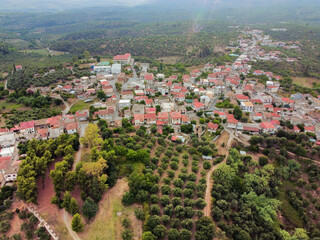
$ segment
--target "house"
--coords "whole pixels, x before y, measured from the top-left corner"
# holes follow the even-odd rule
[[[145,121],[144,116],[144,114],[134,114],[133,117],[133,122],[135,126],[142,126],[144,123],[144,119]]]
[[[20,132],[23,134],[34,134],[35,132],[35,121],[27,121],[29,122],[24,122],[20,123]]]
[[[147,74],[143,76],[145,77],[144,78],[147,83],[147,84],[151,85],[154,81],[154,77],[153,74]]]
[[[110,108],[106,109],[100,110],[94,113],[94,115],[100,118],[101,119],[103,119],[107,121],[111,121],[113,120],[114,110],[113,108]]]
[[[182,116],[180,112],[171,112],[171,121],[172,125],[180,125],[181,123],[181,116]]]
[[[159,112],[157,118],[158,118],[157,125],[160,125],[169,124],[169,113],[167,112]]]
[[[262,130],[263,134],[264,133],[274,134],[276,130],[276,128],[272,123],[268,122],[264,122],[260,123]]]
[[[153,106],[153,102],[154,104],[153,99],[147,99],[145,100],[146,106],[152,107],[150,106]]]
[[[130,99],[128,100],[132,100],[134,98],[134,94],[132,90],[125,90],[121,92],[121,98],[126,100]]]
[[[9,129],[7,128],[0,128],[0,135],[4,135],[9,133]]]
[[[251,113],[252,111],[253,113],[254,106],[252,102],[248,101],[249,102],[240,102],[240,107],[242,110],[242,111]]]
[[[226,125],[230,128],[232,128],[236,129],[238,124],[238,120],[235,119],[233,114],[227,114],[227,124],[229,125]]]
[[[118,55],[114,56],[113,61],[114,62],[120,63],[123,64],[129,64],[131,60],[131,54],[129,53],[127,53],[123,55]]]
[[[181,102],[185,101],[185,94],[181,92],[174,98],[178,101]]]
[[[35,131],[37,131],[39,129],[48,128],[49,126],[48,122],[47,124],[47,119],[41,119],[39,120],[35,120],[34,125]]]
[[[311,133],[315,133],[315,126],[305,126],[304,128],[306,133],[309,133],[307,132]]]
[[[204,108],[204,104],[200,102],[193,102],[193,104],[194,110],[198,112],[198,111],[202,111]]]
[[[217,130],[219,126],[220,125],[210,122],[208,124],[208,132],[215,133]]]
[[[128,99],[122,99],[120,100],[119,101],[119,108],[120,110],[124,108],[130,108],[131,106],[131,101]]]
[[[49,133],[48,128],[41,128],[43,129],[39,129],[37,132],[37,138],[41,140],[47,140],[49,136]]]
[[[263,71],[259,70],[255,70],[253,73],[253,75],[258,76],[259,76],[263,75]]]
[[[67,133],[68,134],[74,134],[76,133],[78,128],[78,124],[75,122],[71,122],[67,124],[66,125],[65,130]]]
[[[184,124],[190,124],[191,123],[190,119],[188,115],[183,115],[185,114],[181,115],[181,123]]]
[[[225,112],[215,111],[213,111],[214,116],[217,117],[221,118],[222,119],[226,119],[226,115]]]
[[[71,85],[68,85],[64,86],[62,90],[66,92],[70,92],[71,91],[73,87]]]
[[[255,121],[262,120],[262,113],[257,113],[253,115],[252,119]]]
[[[250,101],[248,100],[250,100],[248,96],[242,94],[238,94],[234,97],[240,102]]]
[[[282,103],[286,106],[292,107],[294,103],[294,101],[288,98],[281,98]]]
[[[153,96],[155,96],[156,92],[155,90],[151,89],[145,89],[146,95]]]
[[[144,116],[144,118],[146,122],[146,124],[151,125],[156,124],[157,122],[157,118],[156,113],[146,113]]]
[[[23,69],[22,65],[17,65],[16,67],[15,65],[15,70],[18,71],[22,70]]]
[[[14,152],[15,147],[13,145],[12,147],[2,148],[0,150],[0,157],[12,157]]]
[[[113,64],[111,68],[111,70],[112,74],[116,74],[117,75],[121,73],[121,64]]]

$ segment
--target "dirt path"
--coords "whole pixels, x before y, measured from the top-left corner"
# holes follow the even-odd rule
[[[71,228],[71,222],[69,214],[63,209],[63,218],[65,225],[66,225],[69,232],[69,233],[74,240],[81,240],[78,236]]]
[[[230,132],[224,132],[216,141],[216,143],[221,143],[219,144],[225,143],[226,138],[227,140],[227,135],[229,134],[229,138],[227,143],[226,146],[221,153],[225,153],[226,156],[222,162],[212,167],[207,174],[206,178],[207,186],[205,195],[205,199],[204,199],[207,204],[205,208],[204,209],[204,215],[210,217],[211,215],[212,199],[211,194],[211,190],[213,186],[213,180],[212,175],[215,170],[222,164],[225,163],[228,155],[229,149],[231,148],[232,142],[234,138],[234,135],[228,133]]]

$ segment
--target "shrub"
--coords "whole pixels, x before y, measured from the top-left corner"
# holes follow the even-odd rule
[[[264,166],[268,164],[268,158],[264,156],[260,156],[262,157],[259,157],[259,164],[260,166]]]
[[[135,215],[137,219],[142,220],[142,221],[145,220],[145,214],[143,210],[139,208],[138,208],[134,210]]]

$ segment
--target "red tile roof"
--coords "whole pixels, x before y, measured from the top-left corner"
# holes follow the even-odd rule
[[[196,107],[194,108],[200,108],[205,106],[200,102],[195,102],[192,104]]]
[[[272,123],[268,122],[264,122],[260,123],[260,124],[263,129],[274,129],[275,127]]]
[[[131,56],[131,54],[129,53],[127,53],[123,55],[118,55],[114,56],[113,60],[128,60]]]
[[[208,124],[208,129],[210,129],[217,130],[219,126],[220,125],[210,122]]]

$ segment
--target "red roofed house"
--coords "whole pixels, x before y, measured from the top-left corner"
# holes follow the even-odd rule
[[[81,111],[77,111],[76,113],[76,117],[77,117],[79,121],[87,121],[89,117],[89,112],[88,110],[85,110]]]
[[[159,112],[158,115],[158,122],[162,124],[160,125],[167,124],[169,123],[169,116],[168,112]]]
[[[22,70],[23,66],[22,68],[22,65],[17,65],[16,67],[15,65],[15,70],[18,71]]]
[[[233,114],[227,114],[227,119],[228,127],[231,128],[237,128],[238,122],[239,121],[235,119]]]
[[[47,140],[49,136],[48,128],[44,128],[42,129],[38,129],[37,134],[39,139],[43,140]]]
[[[203,110],[204,108],[204,107],[203,103],[199,102],[193,102],[194,110],[198,112],[199,111]]]
[[[76,133],[78,128],[78,124],[76,122],[72,122],[67,124],[65,129],[68,135],[69,134],[74,134]]]
[[[288,106],[292,107],[294,103],[294,101],[288,98],[281,98],[283,104],[286,105],[290,105]]]
[[[134,114],[133,119],[135,127],[136,126],[142,126],[144,123],[144,114]]]
[[[306,134],[307,132],[314,133],[315,133],[315,126],[306,126],[304,127]]]
[[[262,120],[262,113],[257,113],[253,115],[253,120],[255,121]]]
[[[226,115],[225,112],[215,111],[213,111],[214,116],[217,116],[222,119],[226,119]]]
[[[190,118],[186,115],[182,114],[184,115],[181,115],[181,120],[182,124],[190,124],[191,123]]]
[[[185,100],[185,94],[181,92],[176,96],[175,95],[175,100],[179,101],[180,102],[186,101]]]
[[[146,124],[151,125],[158,123],[157,122],[157,120],[156,113],[148,113],[144,115],[144,118],[146,122]]]
[[[68,92],[70,92],[72,90],[72,86],[71,85],[67,85],[63,87],[63,91]]]
[[[237,100],[241,102],[248,101],[250,100],[248,96],[241,94],[237,94],[236,97]]]
[[[260,123],[260,124],[262,128],[263,133],[267,133],[274,134],[276,129],[276,128],[272,123],[268,122],[264,122]]]
[[[98,110],[98,111],[94,113],[94,115],[100,117],[98,118],[103,119],[108,121],[112,121],[113,119],[114,112],[114,108],[110,107],[108,109]]]
[[[152,106],[153,104],[153,99],[147,99],[145,100],[146,106]]]
[[[20,123],[20,132],[24,134],[31,134],[35,133],[35,121],[27,121],[29,122],[24,122]]]
[[[180,125],[181,123],[181,116],[182,116],[180,112],[171,112],[171,119],[172,125]]]
[[[144,78],[147,83],[148,84],[152,84],[154,82],[154,78],[153,74],[146,74],[144,77]]]
[[[219,126],[220,125],[210,122],[208,124],[208,131],[212,133],[215,133],[217,130]]]
[[[117,63],[129,64],[131,60],[131,54],[129,53],[127,53],[123,55],[118,55],[114,56],[113,60],[116,64]]]
[[[259,70],[257,70],[253,72],[253,75],[258,76],[259,76],[263,75],[263,71]]]
[[[296,126],[294,126],[294,132],[296,133],[300,133],[301,132],[300,128],[299,128]]]

